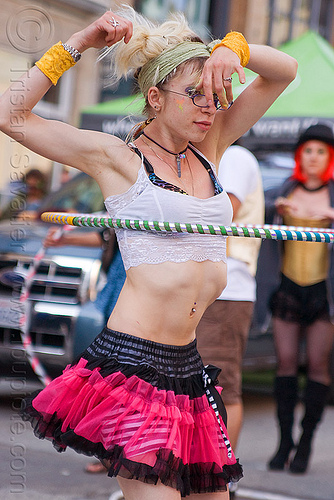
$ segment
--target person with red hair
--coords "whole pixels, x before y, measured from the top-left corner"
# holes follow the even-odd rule
[[[271,459],[268,465],[271,470],[283,470],[288,463],[290,472],[302,474],[306,472],[310,456],[312,439],[317,425],[321,419],[328,395],[330,383],[330,357],[334,336],[334,329],[331,319],[334,301],[329,297],[332,289],[328,284],[333,262],[331,258],[334,249],[323,243],[286,241],[283,245],[280,285],[271,298],[271,306],[277,365],[274,392],[277,404],[277,414],[280,430],[280,443],[277,452]],[[292,176],[284,182],[275,201],[276,221],[290,226],[328,228],[333,226],[334,216],[334,138],[332,129],[322,123],[310,127],[301,134],[295,149],[295,166]],[[306,340],[307,378],[303,400],[305,411],[301,424],[302,432],[294,457],[288,462],[295,447],[293,437],[294,410],[298,400],[298,375],[300,339]]]
[[[332,143],[331,136],[331,129],[324,125],[316,125],[311,127],[303,134],[302,134],[297,144],[295,155],[295,165],[293,173],[293,178],[299,181],[300,183],[305,184],[308,179],[307,173],[303,171],[302,164],[302,154],[304,150],[305,142],[309,142],[308,141],[307,137],[312,137],[309,140],[314,140],[320,142],[325,142],[329,156],[328,157],[327,165],[326,167],[319,176],[320,180],[325,184],[333,178],[334,162],[334,147]],[[328,129],[328,139],[321,138],[320,131],[325,130]],[[315,129],[320,132],[316,133],[314,131]]]

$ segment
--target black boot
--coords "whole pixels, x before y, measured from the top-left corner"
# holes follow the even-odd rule
[[[290,452],[294,446],[292,435],[292,431],[294,419],[294,410],[297,402],[298,394],[298,384],[297,377],[276,377],[274,389],[274,393],[277,403],[277,415],[280,428],[281,438],[278,450],[274,456],[270,461],[268,465],[269,469],[274,470],[283,470],[289,456]]]
[[[308,379],[306,387],[304,399],[305,409],[305,414],[302,423],[303,432],[294,458],[290,465],[290,471],[293,473],[302,474],[306,472],[311,451],[311,446],[313,435],[317,425],[320,421],[326,404],[329,391],[329,387],[323,384]]]

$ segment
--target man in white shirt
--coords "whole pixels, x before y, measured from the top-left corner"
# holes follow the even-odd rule
[[[255,276],[258,256],[261,240],[246,238],[229,237],[227,243],[227,286],[219,298],[208,307],[197,329],[198,348],[205,365],[210,363],[219,367],[222,371],[219,376],[219,382],[223,389],[222,396],[226,407],[228,418],[227,425],[230,439],[233,449],[235,449],[242,423],[243,412],[242,397],[242,361],[253,314],[254,304],[256,297],[256,285]],[[223,187],[230,197],[233,208],[233,222],[240,225],[253,224],[264,224],[264,197],[259,166],[255,156],[246,149],[240,146],[230,146],[222,157],[219,169],[219,179]]]

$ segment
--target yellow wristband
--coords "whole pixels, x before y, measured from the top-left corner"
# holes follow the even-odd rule
[[[57,84],[58,80],[66,70],[75,65],[75,62],[72,55],[65,49],[60,41],[54,45],[44,54],[40,60],[35,63],[35,64],[51,81],[55,86]]]
[[[248,44],[246,40],[242,34],[238,32],[234,32],[232,31],[227,34],[222,40],[214,45],[211,51],[211,56],[214,50],[221,46],[225,46],[237,54],[240,60],[241,65],[245,67],[248,63],[250,58],[250,52]]]

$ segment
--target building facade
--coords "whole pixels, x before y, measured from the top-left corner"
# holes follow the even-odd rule
[[[147,15],[160,21],[164,19],[168,12],[175,10],[183,11],[186,15],[196,32],[205,39],[210,32],[216,37],[221,37],[229,30],[242,31],[250,42],[268,44],[276,47],[287,41],[299,36],[309,29],[316,31],[334,45],[333,23],[334,24],[333,0],[142,0],[137,2],[138,7]]]
[[[36,62],[49,47],[60,40],[66,41],[70,35],[86,26],[109,8],[125,2],[123,0],[118,2],[106,0],[50,0],[46,2],[42,0],[35,0],[31,3],[26,0],[2,0],[0,12],[0,57],[1,61],[0,76],[0,94],[11,84],[15,85],[16,90],[21,90],[20,76]],[[64,121],[75,125],[79,124],[81,107],[99,102],[101,92],[100,65],[96,63],[97,51],[89,50],[77,65],[63,75],[58,84],[49,91],[35,108],[35,112],[41,116]],[[24,123],[13,124],[17,131],[17,142],[0,133],[0,209],[6,202],[10,194],[8,188],[10,181],[19,179],[31,168],[38,168],[49,175],[51,189],[56,188],[59,184],[62,167],[29,151],[20,144],[20,139],[24,134]],[[24,89],[22,88],[22,102],[24,102]]]

